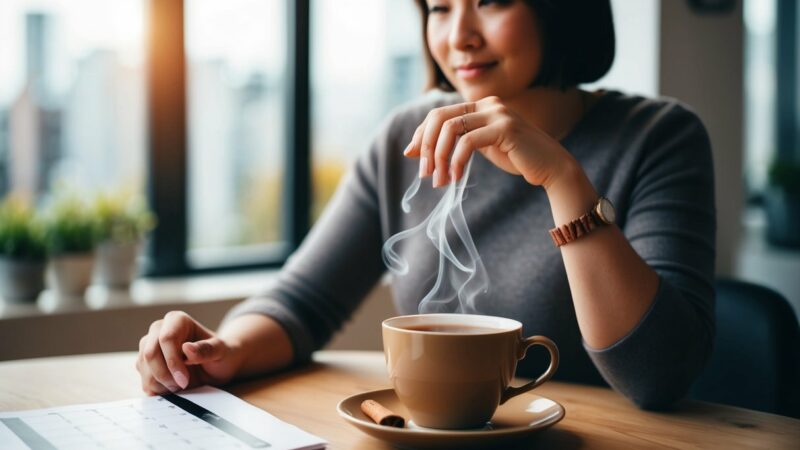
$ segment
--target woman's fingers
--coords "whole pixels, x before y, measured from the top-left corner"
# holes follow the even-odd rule
[[[166,314],[159,332],[158,338],[162,353],[168,370],[174,380],[180,388],[185,389],[189,383],[189,373],[184,362],[184,354],[182,350],[182,345],[188,338],[190,329],[193,325],[193,321],[189,315],[181,311],[172,311]]]
[[[406,157],[420,157],[419,178],[434,175],[433,186],[438,187],[461,178],[465,167],[473,151],[489,146],[496,145],[502,132],[502,127],[494,125],[504,117],[508,119],[508,110],[497,97],[488,97],[478,102],[461,103],[437,108],[429,112],[422,124],[417,127],[410,143],[403,152]],[[475,112],[480,104],[482,112]],[[514,170],[510,167],[503,167],[504,170]],[[465,140],[466,135],[471,137]]]
[[[458,181],[463,175],[464,169],[469,160],[470,155],[477,149],[493,145],[496,143],[498,136],[497,126],[492,125],[481,126],[470,131],[466,134],[462,135],[456,144],[450,161],[452,181]]]
[[[451,153],[458,137],[464,135],[465,131],[474,130],[484,127],[488,121],[488,117],[486,113],[470,113],[451,118],[444,122],[436,144],[434,158],[435,168],[433,174],[433,187],[438,187],[446,184],[450,181],[451,173]],[[470,148],[471,151],[476,148]]]
[[[430,176],[435,168],[434,159],[434,154],[441,129],[446,120],[474,111],[475,106],[471,103],[461,103],[459,104],[446,106],[435,109],[429,112],[425,120],[421,126],[423,130],[418,143],[416,139],[412,140],[414,147],[410,152],[412,152],[418,147],[420,158],[420,177]]]
[[[190,365],[194,365],[217,361],[223,358],[227,352],[227,347],[223,341],[216,337],[195,342],[187,342],[183,343],[182,348],[187,357],[186,364]]]
[[[225,356],[228,348],[226,344],[215,337],[213,333],[183,311],[171,311],[165,315],[164,319],[155,321],[151,325],[147,335],[140,340],[137,368],[141,375],[143,388],[147,393],[155,394],[184,389],[198,381],[196,373],[202,368],[190,368],[187,364],[215,361]],[[194,343],[188,343],[190,339],[199,341]],[[187,344],[190,354],[184,349]]]
[[[139,342],[139,353],[137,357],[136,368],[140,374],[142,385],[142,390],[149,395],[158,395],[170,392],[170,390],[154,379],[149,369],[149,366],[144,356],[144,350],[146,345],[149,340],[149,336],[145,335]]]
[[[151,376],[150,376],[142,380],[142,388],[144,392],[151,396],[158,395],[166,394],[172,391],[160,383]]]
[[[458,136],[463,133],[460,131],[462,127],[461,120],[462,116],[447,119],[442,125],[435,147],[433,160],[434,162],[434,169],[432,173],[432,182],[434,188],[447,184],[448,180],[448,162],[450,154]]]
[[[425,121],[416,128],[414,133],[410,142],[404,151],[404,156],[411,157],[420,157],[420,145],[422,134],[424,130]]]
[[[420,157],[419,178],[434,175],[433,188],[461,179],[472,152],[478,150],[499,168],[511,174],[519,175],[531,168],[546,165],[542,156],[554,142],[550,137],[536,129],[531,129],[508,107],[497,97],[490,96],[475,102],[462,103],[433,109],[416,129],[411,142],[404,152],[407,157]],[[521,148],[527,151],[515,152]]]
[[[165,359],[159,340],[160,330],[163,324],[162,319],[153,323],[150,328],[147,339],[147,343],[145,343],[143,355],[153,378],[173,392],[180,389],[168,368]]]

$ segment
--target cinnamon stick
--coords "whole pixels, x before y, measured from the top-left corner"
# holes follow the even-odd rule
[[[377,402],[371,399],[366,399],[361,404],[361,408],[364,413],[375,422],[381,425],[403,428],[405,424],[404,418],[387,409]]]

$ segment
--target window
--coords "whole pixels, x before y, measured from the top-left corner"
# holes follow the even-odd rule
[[[327,202],[339,180],[359,153],[367,150],[372,133],[391,108],[421,93],[422,81],[421,35],[413,2],[341,0],[288,1],[237,0],[233,2],[163,0],[151,4],[150,88],[151,200],[161,221],[152,238],[149,273],[155,275],[282,264]]]
[[[307,67],[308,3],[304,1],[257,1],[239,0],[232,2],[161,0],[150,3],[151,22],[148,71],[150,116],[150,199],[160,223],[152,234],[146,273],[155,276],[224,269],[237,269],[281,264],[307,231],[308,179],[308,98]]]
[[[100,0],[49,1],[5,0],[0,3],[0,53],[4,61],[0,75],[0,194],[14,193],[39,200],[64,185],[90,192],[100,189],[132,189],[142,193],[145,185],[145,75],[144,70],[145,0],[122,0],[111,2]]]
[[[193,0],[185,3],[185,32],[188,121],[188,254],[190,267],[210,267],[235,258],[257,261],[275,245],[286,241],[281,217],[288,206],[284,202],[286,137],[286,18],[285,3],[280,0],[241,0],[220,2],[215,0]]]

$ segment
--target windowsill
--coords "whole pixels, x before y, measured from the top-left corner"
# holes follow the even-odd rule
[[[83,299],[59,299],[50,291],[45,291],[35,303],[21,304],[0,303],[0,341],[9,344],[0,346],[0,361],[16,359],[73,354],[137,350],[140,338],[147,333],[150,324],[172,310],[182,310],[210,329],[216,329],[225,313],[239,301],[264,290],[277,276],[278,270],[262,270],[258,271],[138,280],[128,290],[110,291],[98,286],[92,286]]]
[[[133,309],[151,306],[162,306],[173,305],[179,309],[182,305],[218,301],[238,301],[262,291],[277,276],[278,270],[261,270],[254,271],[169,278],[137,279],[128,290],[110,290],[101,286],[91,286],[83,298],[60,299],[52,290],[45,290],[36,301],[31,303],[11,303],[0,300],[0,320],[18,318],[82,314],[100,311]]]
[[[0,345],[0,361],[61,355],[123,351],[136,351],[141,337],[147,333],[150,325],[171,310],[182,310],[212,330],[217,329],[222,318],[237,303],[243,299],[262,292],[276,280],[279,269],[217,274],[208,274],[186,277],[137,280],[129,291],[109,292],[99,287],[91,287],[84,300],[57,301],[50,292],[45,292],[35,304],[9,304],[0,302],[0,341],[8,345]],[[396,314],[391,299],[387,276],[370,294],[341,333],[329,344],[328,348],[381,350],[380,321]]]

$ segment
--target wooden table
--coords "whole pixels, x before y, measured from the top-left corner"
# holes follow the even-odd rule
[[[652,448],[699,448],[730,449],[735,448],[800,449],[800,420],[743,409],[693,401],[683,401],[669,414],[641,411],[610,389],[555,382],[551,381],[537,389],[537,393],[561,403],[566,408],[566,417],[553,427],[535,435],[523,448],[580,448],[603,449]],[[338,416],[335,407],[340,400],[355,393],[389,386],[382,352],[321,351],[314,356],[315,363],[307,367],[266,378],[241,382],[225,387],[226,390],[282,419],[328,440],[332,449],[389,449],[389,445],[361,433]],[[134,367],[136,353],[126,352],[12,361],[0,363],[0,411],[5,411],[117,400],[141,396],[139,377]]]

